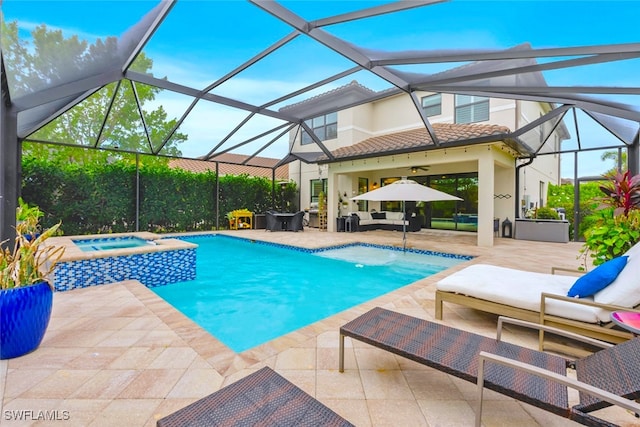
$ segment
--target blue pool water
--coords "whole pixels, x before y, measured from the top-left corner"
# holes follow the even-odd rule
[[[185,239],[197,244],[196,280],[152,288],[153,291],[236,352],[241,352],[354,306],[448,268],[471,258],[434,256],[359,245],[313,253],[223,236],[211,236]]]
[[[81,250],[87,252],[94,251],[129,248],[144,246],[151,244],[145,240],[134,236],[125,236],[123,237],[113,237],[90,239],[86,239],[72,240],[74,244],[78,246]]]

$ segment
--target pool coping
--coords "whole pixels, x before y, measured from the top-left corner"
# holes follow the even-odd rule
[[[397,246],[385,245],[363,242],[356,242],[311,248],[279,243],[256,239],[237,236],[233,236],[226,234],[211,232],[192,235],[175,235],[175,238],[187,237],[192,238],[199,238],[220,237],[232,239],[243,240],[267,246],[272,246],[310,253],[316,253],[330,250],[339,249],[356,246],[361,246],[368,247],[391,250],[399,252],[407,252],[425,255],[431,255],[457,259],[466,261],[474,259],[475,255],[465,255],[429,250],[410,248],[403,249]]]
[[[45,241],[45,246],[63,246],[65,250],[59,262],[61,263],[65,262],[131,255],[176,250],[197,248],[197,245],[177,238],[164,237],[163,235],[147,232],[132,232],[128,233],[99,234],[76,236],[60,236],[52,237]],[[80,247],[75,244],[73,240],[83,240],[113,238],[118,238],[121,237],[137,237],[145,240],[155,242],[152,245],[127,248],[103,250],[99,251],[83,251]]]

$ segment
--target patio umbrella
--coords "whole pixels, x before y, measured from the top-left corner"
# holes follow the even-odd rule
[[[352,200],[385,201],[401,201],[403,206],[403,212],[406,218],[405,201],[422,201],[426,202],[433,201],[462,200],[461,198],[434,189],[420,184],[415,181],[404,178],[394,182],[392,184],[375,189],[352,198]],[[403,225],[403,249],[406,249],[406,221]]]

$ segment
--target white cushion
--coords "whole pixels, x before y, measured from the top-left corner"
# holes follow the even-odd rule
[[[539,273],[481,264],[475,264],[457,272],[437,282],[437,290],[457,293],[481,299],[537,312],[540,312],[541,292],[565,296],[578,277],[564,275]],[[547,300],[546,313],[589,323],[596,323],[600,321],[610,322],[610,312],[598,308],[585,306],[564,301]],[[590,297],[584,300],[592,300]]]
[[[361,221],[363,220],[367,221],[372,219],[370,213],[365,211],[358,211],[356,213]]]
[[[626,265],[614,281],[605,288],[594,295],[594,300],[599,303],[608,304],[631,308],[640,304],[640,251],[636,247],[639,245],[634,245],[625,255],[629,256]]]
[[[404,216],[403,212],[391,212],[387,211],[386,214],[386,219],[389,220],[403,220],[403,216]]]
[[[630,257],[635,254],[638,253],[640,253],[640,242],[638,243],[637,243],[628,250],[624,255],[626,255]]]
[[[379,224],[379,221],[381,220],[362,220],[362,218],[359,222],[359,225],[363,225]]]

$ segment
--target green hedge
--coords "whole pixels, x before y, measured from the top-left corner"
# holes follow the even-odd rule
[[[73,235],[104,233],[129,232],[136,230],[136,163],[121,161],[112,163],[81,165],[75,163],[57,164],[33,157],[24,157],[22,164],[22,197],[27,203],[39,206],[46,214],[41,224],[47,227],[61,220],[64,234]],[[272,200],[272,183],[270,179],[246,176],[221,176],[219,182],[219,200],[215,200],[216,188],[216,176],[214,172],[194,173],[153,163],[139,168],[140,186],[139,231],[172,232],[211,230],[216,226],[216,201],[219,208],[219,225],[224,229],[227,225],[225,213],[243,207],[259,214],[270,208],[297,210],[297,189],[295,183],[289,182],[283,190],[279,185]]]

